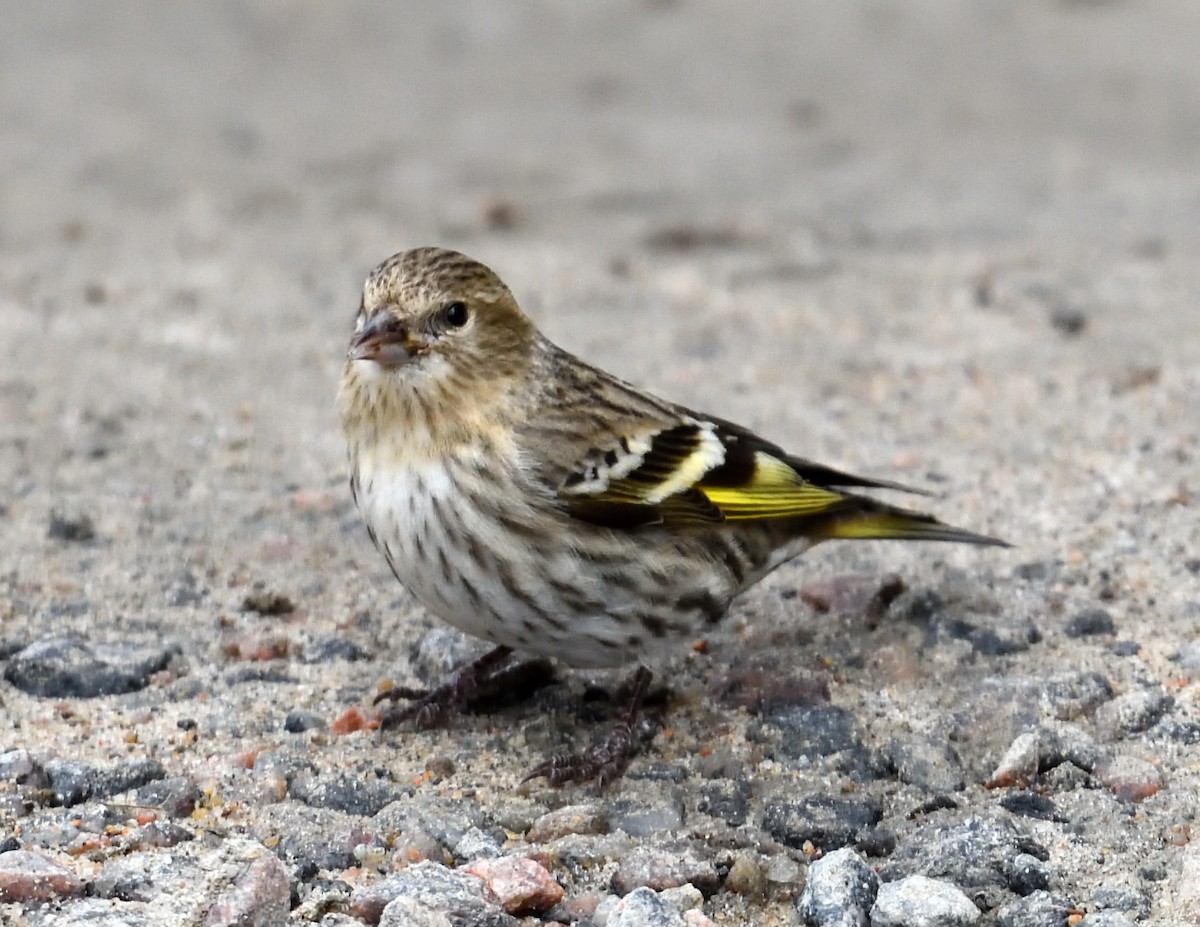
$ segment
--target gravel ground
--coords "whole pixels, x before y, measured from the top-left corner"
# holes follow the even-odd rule
[[[259,2],[237,4],[4,3],[0,66],[0,924],[10,925],[355,924],[840,925],[1200,924],[1200,843],[1191,842],[1200,784],[1200,534],[1195,513],[1200,442],[1200,11],[1189,1],[836,4],[665,2],[327,4]],[[951,522],[1011,539],[1013,551],[885,544],[828,545],[779,571],[736,604],[725,630],[663,668],[652,711],[658,731],[625,778],[604,791],[518,782],[545,753],[580,745],[619,710],[619,675],[566,672],[530,696],[428,732],[374,732],[366,707],[380,683],[429,680],[475,645],[439,627],[391,578],[352,509],[333,394],[362,276],[390,252],[422,244],[455,246],[494,266],[554,340],[661,393],[750,425],[807,457],[935,489],[934,510]]]

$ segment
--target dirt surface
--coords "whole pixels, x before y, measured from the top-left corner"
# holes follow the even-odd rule
[[[1058,2],[1033,3],[487,3],[5,4],[0,41],[0,623],[0,850],[19,871],[32,850],[75,876],[52,902],[0,902],[0,922],[78,924],[105,911],[129,924],[217,923],[212,902],[259,877],[278,895],[267,922],[359,923],[370,911],[313,898],[352,896],[417,858],[464,865],[488,847],[538,859],[567,892],[548,917],[566,921],[656,878],[635,872],[656,851],[696,859],[697,911],[719,923],[792,923],[809,861],[851,845],[885,881],[920,872],[962,888],[989,925],[1040,891],[1060,900],[1058,920],[1104,909],[1141,924],[1200,923],[1200,854],[1190,842],[1200,789],[1200,470],[1200,12],[1190,2]],[[353,511],[333,396],[363,276],[390,252],[427,243],[456,247],[493,266],[552,339],[671,398],[749,425],[803,456],[935,490],[929,505],[947,521],[1011,539],[1013,551],[887,544],[828,545],[783,568],[734,606],[725,633],[665,668],[656,716],[665,725],[623,781],[603,792],[516,785],[546,752],[579,745],[614,712],[618,676],[564,672],[530,701],[463,718],[449,730],[338,733],[328,726],[390,679],[410,684],[463,650],[393,581]],[[989,877],[962,871],[964,848],[944,835],[976,822],[1017,834]],[[559,806],[584,803],[598,816],[564,832],[529,830]],[[147,874],[136,891],[112,875],[135,856]],[[996,778],[1004,753],[1026,732],[1035,745]],[[146,836],[151,817],[177,837]]]

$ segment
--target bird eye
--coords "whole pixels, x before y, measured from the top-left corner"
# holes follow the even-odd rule
[[[447,325],[454,328],[460,328],[466,324],[469,318],[469,311],[467,305],[461,301],[454,301],[443,307],[443,317]]]

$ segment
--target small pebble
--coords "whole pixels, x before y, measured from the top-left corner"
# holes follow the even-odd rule
[[[780,854],[772,858],[765,871],[765,875],[769,892],[775,896],[782,896],[790,894],[800,883],[804,875],[804,871],[800,864],[787,855]]]
[[[853,713],[842,707],[829,705],[777,704],[764,707],[763,718],[783,734],[782,738],[772,734],[766,737],[782,756],[809,761],[814,759],[848,751],[865,751],[862,734]]]
[[[1161,687],[1153,687],[1130,691],[1100,706],[1095,712],[1095,724],[1103,740],[1116,740],[1147,730],[1160,720],[1174,705],[1174,698]]]
[[[1014,890],[1012,877],[1014,860],[1024,853],[1045,860],[1049,854],[1016,818],[1006,812],[995,812],[968,816],[958,820],[946,821],[935,815],[918,823],[879,868],[881,880],[893,881],[909,875],[919,874],[948,881],[968,892],[981,909],[999,906]]]
[[[1170,881],[1164,888],[1163,897],[1170,897],[1174,899],[1173,912],[1179,924],[1200,924],[1200,841],[1191,841],[1177,851],[1177,858],[1171,866],[1175,871]]]
[[[0,902],[29,902],[48,901],[55,898],[81,896],[85,889],[83,881],[71,871],[42,855],[31,851],[21,850],[0,853]]]
[[[273,855],[264,855],[250,864],[232,886],[213,903],[203,921],[204,927],[268,927],[286,922],[290,906],[290,886],[284,865]]]
[[[810,864],[804,890],[798,902],[799,913],[806,923],[818,927],[867,927],[871,920],[870,913],[879,888],[878,877],[857,852],[849,848],[843,848],[828,854]]]
[[[994,771],[985,783],[985,788],[1026,788],[1035,780],[1039,766],[1039,738],[1037,732],[1029,731],[1018,736],[1008,748]]]
[[[595,923],[600,927],[687,927],[683,913],[667,899],[647,887],[641,887],[607,905],[603,901],[596,911]]]
[[[244,598],[242,604],[242,610],[256,613],[265,616],[280,616],[290,614],[296,611],[296,606],[292,599],[281,593],[263,589],[259,589],[248,594]]]
[[[42,778],[42,768],[25,749],[14,749],[0,754],[0,780],[9,781],[19,785],[24,784],[34,777]]]
[[[47,537],[54,540],[58,540],[70,543],[83,543],[93,540],[96,536],[96,532],[92,518],[88,513],[74,511],[70,512],[55,510],[51,512],[47,532]]]
[[[661,834],[678,832],[683,828],[684,816],[684,805],[681,791],[672,784],[659,784],[655,787],[647,785],[639,791],[639,800],[616,798],[607,803],[606,812],[610,827],[614,830],[619,830],[636,839],[647,839]]]
[[[1082,310],[1071,307],[1060,307],[1052,310],[1050,314],[1050,322],[1051,326],[1065,336],[1073,337],[1081,335],[1088,326],[1088,318]]]
[[[349,814],[370,817],[401,797],[398,788],[388,781],[347,774],[334,775],[299,775],[292,779],[287,789],[290,796],[311,806],[331,809]]]
[[[714,862],[697,847],[688,844],[665,848],[640,846],[622,860],[612,878],[612,888],[617,894],[624,895],[640,887],[647,887],[656,891],[691,884],[706,895],[714,893],[720,887],[720,878]]]
[[[1081,913],[1066,897],[1041,890],[1007,903],[1000,907],[996,913],[996,927],[1065,927],[1071,915]]]
[[[592,835],[582,834],[569,834],[541,846],[540,850],[549,865],[555,868],[563,866],[588,868],[607,864],[613,860],[625,858],[634,847],[634,841],[622,832],[609,834]]]
[[[173,776],[152,781],[138,788],[135,797],[138,805],[157,807],[169,817],[185,817],[191,814],[201,797],[201,791],[190,776]]]
[[[1200,639],[1196,639],[1184,644],[1172,658],[1184,668],[1193,671],[1200,671]]]
[[[747,851],[739,851],[734,854],[723,885],[724,889],[744,897],[752,901],[762,901],[766,895],[766,876],[761,862],[757,854]]]
[[[701,788],[701,796],[697,806],[698,811],[723,820],[732,827],[739,827],[745,823],[750,805],[751,789],[749,781],[725,778],[704,784]]]
[[[1088,609],[1078,613],[1071,618],[1064,629],[1067,636],[1073,638],[1096,635],[1110,635],[1116,633],[1115,624],[1111,613],[1103,609]]]
[[[951,883],[918,875],[912,875],[898,881],[881,884],[870,917],[870,927],[964,927],[979,921],[980,911],[973,902],[956,886]]]
[[[144,648],[127,642],[118,642],[99,648],[78,639],[64,636],[43,638],[29,644],[11,657],[4,671],[4,678],[15,687],[28,694],[45,698],[92,698],[138,691],[149,685],[151,676],[168,666],[175,647]]]
[[[1102,674],[1092,671],[1082,671],[1064,673],[1033,683],[1037,688],[1041,700],[1057,720],[1068,721],[1087,716],[1113,697],[1113,691],[1108,681]]]
[[[1081,920],[1076,923],[1075,927],[1135,927],[1135,923],[1124,914],[1118,911],[1101,911],[1087,914]]]
[[[301,733],[312,730],[320,730],[327,726],[324,717],[315,712],[294,709],[286,715],[283,725],[284,731],[288,733]]]
[[[1060,814],[1053,800],[1044,795],[1029,791],[1019,790],[1012,790],[1001,796],[999,803],[1001,807],[1017,815],[1037,820],[1064,822],[1065,820]]]
[[[569,834],[605,834],[609,832],[610,827],[607,813],[597,804],[576,804],[566,806],[549,812],[536,819],[526,835],[526,839],[532,843],[547,842]]]
[[[1160,768],[1149,762],[1135,757],[1122,755],[1114,757],[1098,766],[1095,771],[1097,778],[1119,801],[1137,803],[1143,801],[1159,792],[1165,784],[1165,778]]]
[[[460,861],[468,861],[498,857],[501,853],[501,847],[496,838],[477,827],[471,827],[462,836],[453,847],[453,855]]]
[[[948,744],[916,737],[895,738],[889,746],[888,752],[895,767],[898,778],[903,782],[937,793],[944,793],[962,791],[966,786],[961,763]]]
[[[1076,725],[1064,722],[1050,722],[1039,727],[1039,765],[1042,770],[1049,770],[1068,762],[1086,772],[1091,772],[1101,758],[1102,750],[1096,743],[1092,736]]]
[[[882,808],[869,798],[836,798],[823,795],[814,795],[801,798],[769,802],[763,808],[763,829],[785,845],[800,849],[809,844],[825,850],[831,850],[852,844],[861,832],[878,824],[882,817]]]
[[[482,879],[466,871],[452,869],[427,861],[406,868],[379,881],[356,889],[352,896],[349,914],[369,923],[390,923],[398,927],[410,923],[401,916],[418,909],[440,912],[444,920],[429,923],[443,923],[446,915],[452,912],[465,923],[510,923],[511,919],[496,902]],[[380,919],[393,904],[397,905],[386,919]]]
[[[1031,854],[1022,853],[1013,858],[1009,882],[1011,889],[1018,894],[1024,896],[1038,890],[1046,890],[1050,887],[1051,875],[1050,870],[1044,862]]]
[[[503,857],[494,859],[478,860],[465,867],[465,871],[482,878],[507,913],[515,915],[537,915],[547,911],[562,900],[564,891],[550,872],[534,860],[520,857]]]
[[[1132,916],[1140,918],[1149,914],[1150,904],[1148,897],[1141,891],[1132,887],[1127,883],[1115,882],[1097,889],[1088,901],[1087,907],[1096,910],[1109,910],[1125,912]]]

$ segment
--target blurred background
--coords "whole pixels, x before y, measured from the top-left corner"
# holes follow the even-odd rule
[[[1188,2],[760,3],[750,8],[700,0],[616,2],[321,3],[260,1],[193,4],[4,3],[0,53],[0,329],[6,360],[2,386],[9,484],[64,494],[138,491],[144,482],[118,467],[98,482],[93,462],[121,448],[200,495],[229,487],[236,474],[295,486],[340,481],[343,448],[331,404],[348,327],[366,271],[393,251],[427,243],[458,247],[493,266],[556,341],[674,397],[766,429],[801,452],[870,470],[909,468],[918,478],[982,480],[1033,466],[1137,470],[1121,451],[1176,423],[1185,402],[1128,410],[1133,432],[1071,406],[1162,378],[1162,345],[1171,344],[1185,362],[1163,385],[1193,396],[1200,194],[1200,11]]]
[[[495,267],[536,320],[561,344],[675,398],[749,423],[804,453],[873,472],[901,468],[917,479],[985,481],[994,469],[1017,496],[1016,473],[1089,467],[1145,480],[1125,450],[1176,425],[1195,393],[1200,193],[1200,12],[1191,2],[759,3],[751,8],[699,1],[329,4],[263,1],[184,4],[4,3],[0,44],[0,327],[6,470],[14,495],[136,495],[148,467],[193,501],[234,486],[339,485],[345,474],[332,397],[362,277],[390,252],[428,243],[457,247]],[[1090,403],[1160,379],[1175,399],[1121,411],[1119,433]],[[1005,533],[1004,503],[991,501],[983,528]],[[221,512],[187,507],[220,534]],[[1161,370],[1167,343],[1184,363]]]

